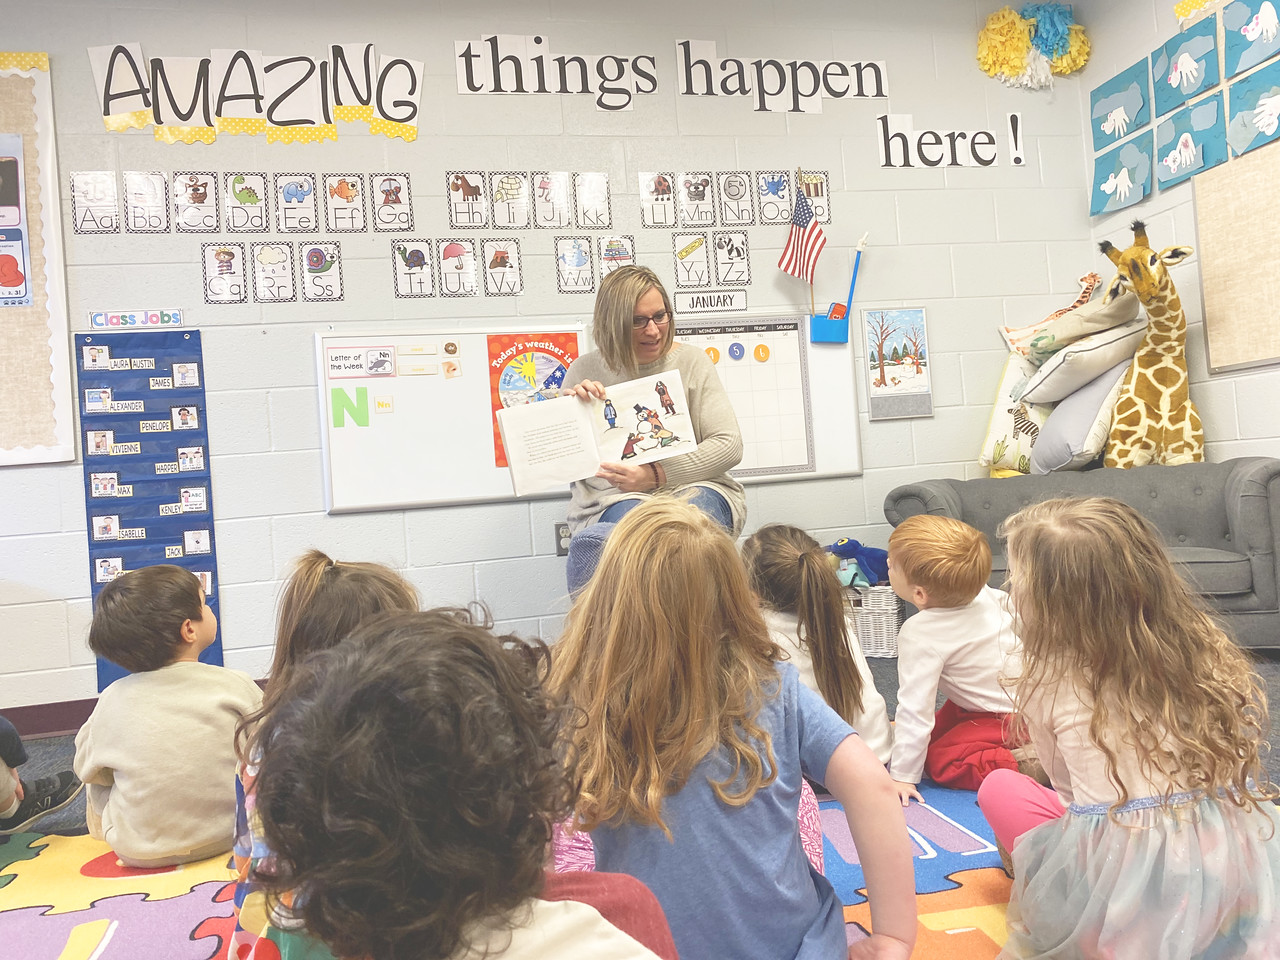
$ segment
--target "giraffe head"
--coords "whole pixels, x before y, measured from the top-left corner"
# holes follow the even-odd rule
[[[1103,299],[1103,303],[1109,303],[1128,289],[1132,289],[1142,303],[1147,304],[1158,298],[1168,279],[1167,267],[1181,262],[1193,253],[1193,248],[1186,246],[1168,247],[1156,254],[1149,246],[1144,223],[1140,221],[1133,221],[1134,244],[1123,252],[1107,241],[1100,242],[1100,249],[1116,266],[1117,272],[1110,284]]]

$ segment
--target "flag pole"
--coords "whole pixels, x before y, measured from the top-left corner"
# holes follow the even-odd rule
[[[856,247],[855,259],[846,307],[846,317],[850,317],[855,286],[860,262],[861,254],[865,247],[869,234],[868,230],[861,237]]]

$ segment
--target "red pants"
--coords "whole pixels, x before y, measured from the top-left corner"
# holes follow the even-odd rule
[[[1006,733],[1010,715],[964,710],[948,700],[935,714],[935,721],[926,755],[925,774],[940,786],[976,791],[986,775],[997,769],[1017,770],[1018,766],[1009,748]]]

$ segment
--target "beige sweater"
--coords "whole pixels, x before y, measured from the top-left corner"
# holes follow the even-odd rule
[[[110,685],[100,696],[92,715],[76,735],[75,773],[87,784],[91,834],[107,842],[124,863],[137,866],[159,866],[201,859],[232,848],[236,813],[234,729],[241,718],[261,706],[261,691],[248,674],[198,662],[178,662],[157,670],[128,675]]]
[[[676,369],[680,373],[698,446],[696,451],[662,460],[666,483],[660,492],[671,493],[692,485],[706,486],[720,493],[729,504],[733,517],[735,538],[740,534],[746,519],[746,500],[742,485],[728,475],[728,471],[741,461],[742,441],[736,415],[712,363],[701,349],[677,342],[662,359],[641,367],[634,377],[611,370],[597,351],[580,356],[570,367],[563,386],[570,387],[589,379],[598,381],[607,386]],[[614,503],[624,499],[647,499],[651,494],[622,492],[603,480],[592,477],[573,483],[567,520],[573,533],[596,521],[601,513]]]

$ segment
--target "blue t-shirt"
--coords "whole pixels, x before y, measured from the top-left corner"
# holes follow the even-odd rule
[[[668,919],[681,960],[789,960],[825,960],[847,954],[843,909],[829,881],[812,868],[802,849],[797,823],[802,774],[822,782],[833,751],[854,730],[817,695],[802,685],[792,664],[778,663],[779,685],[760,709],[756,722],[771,735],[778,777],[742,807],[727,806],[717,798],[708,780],[723,781],[733,769],[726,750],[718,749],[699,762],[684,789],[664,800],[662,815],[675,840],[670,842],[659,827],[630,824],[597,827],[592,833],[598,870],[631,874],[646,884],[657,896]]]

